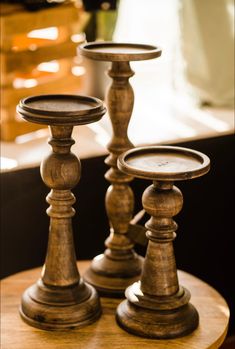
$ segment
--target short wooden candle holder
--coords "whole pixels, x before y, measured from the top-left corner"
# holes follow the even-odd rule
[[[144,191],[142,199],[143,206],[147,213],[152,216],[146,224],[148,230],[146,234],[149,241],[140,281],[127,288],[126,293],[127,300],[123,301],[117,308],[117,322],[127,331],[140,336],[155,338],[173,338],[183,336],[193,331],[198,325],[199,319],[197,311],[189,301],[191,296],[188,290],[179,285],[172,242],[176,235],[177,226],[172,217],[179,213],[183,204],[183,198],[180,190],[173,185],[173,181],[186,180],[201,176],[209,171],[210,161],[207,156],[199,152],[184,148],[176,147],[155,146],[132,149],[120,156],[118,166],[121,171],[135,177],[152,180],[153,184]]]
[[[20,309],[20,313],[24,321],[35,327],[48,330],[63,330],[90,324],[100,316],[101,310],[99,299],[96,290],[81,279],[77,268],[74,248],[71,218],[75,215],[75,211],[71,206],[76,202],[71,190],[79,181],[81,172],[79,159],[69,150],[75,141],[71,138],[73,126],[90,123],[99,120],[106,111],[101,101],[95,98],[69,95],[43,95],[26,98],[20,101],[17,110],[26,121],[49,125],[52,136],[49,142],[53,150],[41,163],[41,175],[44,182],[51,190],[46,200],[50,205],[46,212],[50,217],[50,223],[48,247],[46,259],[41,278],[24,292]]]
[[[143,260],[133,251],[134,243],[130,233],[130,222],[133,216],[134,202],[134,194],[128,183],[133,179],[130,175],[122,173],[117,167],[117,159],[120,154],[134,146],[128,138],[127,131],[132,112],[134,101],[134,93],[128,79],[134,75],[130,65],[130,61],[134,61],[152,59],[160,56],[162,51],[158,48],[153,46],[136,44],[105,42],[95,42],[80,45],[80,53],[90,59],[113,62],[108,74],[113,80],[107,94],[107,106],[113,129],[113,135],[108,147],[110,154],[104,162],[111,167],[104,176],[111,184],[107,191],[105,200],[106,210],[110,225],[110,234],[105,243],[107,248],[104,253],[94,258],[90,267],[84,275],[85,280],[95,287],[101,294],[111,296],[123,296],[126,288],[135,281],[139,279],[141,273]]]

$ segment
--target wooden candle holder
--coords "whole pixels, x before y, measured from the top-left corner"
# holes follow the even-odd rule
[[[134,101],[134,93],[128,79],[134,75],[130,65],[130,61],[145,60],[155,58],[161,56],[161,49],[148,45],[126,44],[107,42],[95,42],[81,45],[80,53],[90,59],[113,62],[108,74],[113,80],[107,94],[107,106],[112,125],[113,135],[108,147],[110,154],[104,162],[111,167],[104,176],[111,184],[107,191],[105,200],[106,210],[110,225],[110,234],[105,243],[107,248],[104,253],[94,258],[89,269],[86,272],[84,276],[85,280],[94,286],[101,294],[111,296],[123,296],[125,288],[140,278],[142,267],[143,259],[133,251],[134,242],[131,237],[130,228],[130,222],[133,216],[134,202],[134,194],[128,183],[134,179],[130,175],[122,173],[117,167],[117,159],[120,154],[134,146],[128,138],[127,131],[132,112]]]
[[[77,268],[74,248],[71,218],[75,215],[75,211],[71,206],[76,202],[71,190],[79,181],[81,172],[79,159],[69,150],[75,141],[71,138],[73,126],[90,123],[99,120],[106,111],[101,101],[95,98],[69,95],[40,95],[21,100],[17,108],[18,113],[25,119],[31,122],[49,125],[52,137],[49,141],[53,151],[41,163],[41,175],[44,182],[51,189],[46,201],[51,205],[47,210],[50,220],[49,239],[46,259],[41,278],[23,293],[20,311],[21,316],[29,325],[48,330],[63,330],[90,324],[100,316],[101,310],[99,299],[96,290],[81,279]]]
[[[143,206],[147,213],[152,216],[146,224],[148,230],[146,234],[149,241],[140,281],[127,288],[126,293],[127,300],[123,301],[117,308],[117,320],[121,327],[130,332],[140,336],[155,338],[173,338],[183,336],[193,331],[198,325],[199,319],[197,311],[189,301],[190,295],[188,290],[179,285],[172,241],[176,236],[177,225],[172,218],[180,212],[183,204],[183,197],[180,190],[172,185],[174,181],[190,179],[201,176],[209,171],[210,161],[207,156],[199,152],[179,147],[154,146],[133,149],[126,152],[119,159],[118,166],[121,171],[135,177],[152,180],[153,184],[144,191],[142,199]]]

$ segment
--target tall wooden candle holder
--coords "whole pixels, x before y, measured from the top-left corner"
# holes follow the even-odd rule
[[[90,123],[99,120],[105,112],[102,102],[96,98],[68,95],[43,95],[31,97],[21,100],[17,108],[18,113],[25,119],[31,122],[49,125],[52,136],[49,142],[53,150],[41,163],[41,175],[44,182],[51,190],[46,200],[50,205],[46,212],[50,217],[50,223],[48,247],[46,259],[41,278],[23,293],[20,311],[21,317],[30,325],[48,330],[63,330],[89,324],[96,320],[101,314],[100,302],[95,289],[81,280],[77,267],[74,248],[71,218],[75,215],[75,211],[71,206],[76,202],[71,190],[79,181],[81,172],[79,159],[69,150],[75,141],[71,138],[73,126]]]
[[[193,331],[198,325],[199,318],[197,311],[189,301],[190,297],[189,291],[183,287],[179,286],[172,242],[176,235],[177,226],[172,217],[179,213],[183,204],[183,198],[179,189],[173,185],[174,181],[190,179],[201,176],[209,171],[210,159],[202,153],[184,148],[174,147],[155,146],[132,149],[128,151],[120,157],[118,165],[119,169],[131,176],[152,180],[153,184],[144,191],[142,199],[144,209],[152,216],[145,226],[148,230],[146,234],[149,241],[140,281],[127,288],[126,293],[127,300],[123,301],[117,308],[117,320],[121,327],[128,331],[137,335],[154,338],[173,338],[183,336]]]
[[[135,281],[139,279],[142,268],[142,257],[138,256],[133,250],[134,242],[128,233],[133,213],[134,203],[134,195],[129,185],[129,183],[133,178],[127,174],[122,173],[117,167],[117,157],[125,151],[133,147],[133,145],[128,138],[127,131],[132,112],[134,101],[134,93],[128,79],[134,75],[129,62],[134,61],[152,59],[161,56],[161,50],[153,46],[148,45],[126,44],[107,42],[95,42],[80,45],[80,53],[90,59],[113,62],[108,74],[113,80],[107,94],[107,106],[113,129],[113,135],[108,147],[110,154],[104,162],[111,167],[104,176],[111,184],[107,191],[105,200],[106,210],[110,225],[110,234],[105,243],[107,248],[104,253],[94,258],[90,267],[83,277],[98,290],[102,294],[112,296],[119,296],[123,295],[126,288]]]

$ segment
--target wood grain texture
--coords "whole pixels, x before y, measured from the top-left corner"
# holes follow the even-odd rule
[[[25,322],[32,326],[48,330],[63,330],[86,325],[96,320],[101,314],[100,302],[96,291],[93,287],[83,282],[77,269],[73,238],[72,219],[76,212],[72,206],[76,200],[71,191],[79,182],[81,174],[80,160],[71,152],[70,148],[76,142],[71,138],[73,126],[80,125],[99,120],[106,111],[101,101],[95,98],[75,95],[40,95],[22,99],[17,107],[19,114],[28,121],[49,125],[52,137],[48,140],[53,150],[43,160],[41,164],[41,176],[47,187],[51,189],[47,197],[47,201],[50,206],[46,211],[50,219],[47,253],[45,263],[39,280],[23,292],[20,313]]]
[[[183,196],[180,190],[172,184],[174,180],[182,180],[198,177],[208,172],[210,165],[210,159],[205,155],[187,148],[158,146],[149,146],[132,149],[121,155],[118,160],[118,167],[126,174],[141,178],[153,180],[153,184],[145,189],[142,198],[143,208],[151,217],[144,226],[148,229],[146,235],[149,241],[140,281],[129,286],[125,293],[127,299],[117,307],[117,318],[119,325],[129,332],[141,336],[152,338],[175,338],[184,336],[195,330],[199,323],[199,315],[194,306],[190,303],[190,291],[183,286],[179,285],[173,246],[173,241],[176,236],[177,225],[173,218],[181,211],[183,204]]]
[[[141,273],[143,259],[133,251],[134,243],[128,234],[131,219],[132,219],[134,207],[134,194],[129,184],[133,178],[121,172],[117,167],[117,159],[120,154],[133,147],[128,137],[128,127],[131,116],[134,103],[134,92],[129,82],[129,78],[134,75],[129,63],[130,55],[126,55],[123,45],[106,43],[96,43],[97,51],[87,50],[86,45],[80,48],[82,53],[89,58],[96,59],[97,53],[101,60],[107,58],[113,63],[107,74],[113,79],[107,93],[107,105],[112,125],[113,132],[112,137],[107,147],[110,154],[104,162],[111,168],[106,172],[105,177],[110,183],[105,198],[105,205],[110,227],[110,234],[105,243],[106,249],[104,253],[94,258],[90,267],[84,276],[85,280],[95,287],[102,295],[117,296],[123,295],[127,286],[138,280]],[[104,46],[110,52],[110,46],[113,54],[104,57],[103,52]],[[116,51],[118,47],[121,57],[126,59],[119,61],[119,56]],[[131,45],[125,44],[126,49]],[[143,60],[142,53],[138,52]]]
[[[111,168],[106,172],[105,177],[110,183],[105,198],[105,205],[110,227],[110,234],[105,243],[106,249],[104,253],[94,258],[90,267],[84,275],[85,280],[95,287],[102,295],[117,296],[122,296],[127,286],[138,280],[142,271],[143,258],[137,255],[133,249],[135,242],[131,237],[130,223],[133,217],[134,203],[134,194],[129,184],[133,178],[119,170],[117,166],[117,160],[118,156],[129,149],[134,147],[128,137],[128,126],[131,118],[134,102],[134,92],[129,80],[134,75],[134,71],[130,68],[130,61],[152,59],[161,56],[161,49],[154,46],[137,44],[106,42],[92,42],[80,45],[79,49],[81,54],[86,57],[91,59],[112,62],[111,69],[108,70],[108,74],[112,80],[112,82],[107,92],[106,101],[113,131],[112,137],[107,147],[109,151],[109,155],[104,162]]]
[[[101,298],[103,313],[99,320],[91,325],[78,329],[65,332],[49,332],[30,327],[21,320],[18,311],[21,295],[24,289],[33,283],[40,275],[41,267],[16,274],[7,278],[2,281],[2,323],[1,327],[2,337],[2,349],[30,349],[34,348],[41,349],[103,349],[141,349],[144,347],[150,349],[154,348],[163,349],[217,349],[222,343],[226,334],[229,318],[229,310],[225,301],[218,292],[206,283],[191,275],[181,271],[178,272],[180,283],[184,284],[191,292],[192,297],[191,301],[198,310],[200,318],[200,323],[198,328],[190,335],[180,338],[172,340],[154,340],[146,339],[129,334],[117,326],[115,319],[115,314],[116,308],[120,300],[115,299]],[[89,262],[79,262],[77,265],[82,275],[87,268]]]

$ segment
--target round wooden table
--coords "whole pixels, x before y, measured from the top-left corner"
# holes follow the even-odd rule
[[[91,325],[78,329],[64,332],[50,331],[44,331],[31,327],[24,323],[20,317],[18,310],[22,293],[29,286],[34,283],[40,274],[41,268],[38,268],[18,273],[2,280],[2,315],[1,334],[2,349],[67,349],[141,349],[145,348],[172,349],[211,349],[218,348],[223,342],[226,335],[229,319],[229,309],[225,301],[219,293],[206,283],[195,277],[182,271],[178,271],[180,283],[188,288],[192,294],[191,302],[197,308],[200,318],[199,327],[191,334],[181,338],[170,340],[155,340],[138,337],[130,334],[121,329],[116,323],[115,318],[116,307],[120,303],[121,299],[102,298],[101,300],[103,311],[101,318]],[[79,270],[82,274],[89,265],[88,261],[78,262]]]

